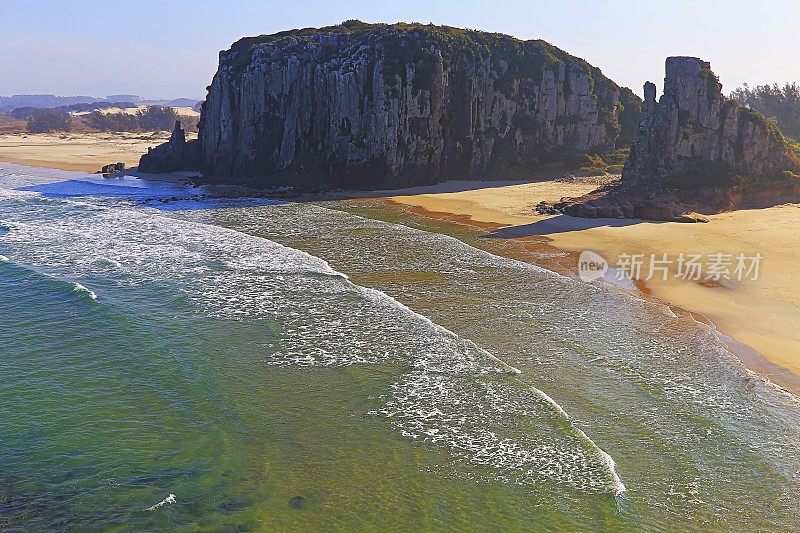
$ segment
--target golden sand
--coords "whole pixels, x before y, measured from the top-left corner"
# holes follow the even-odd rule
[[[692,224],[578,219],[566,216],[544,216],[534,213],[534,205],[543,200],[551,202],[566,196],[579,196],[595,189],[595,184],[549,181],[534,183],[474,183],[472,190],[450,191],[448,184],[417,190],[407,190],[388,198],[395,202],[424,209],[430,215],[472,222],[477,226],[495,225],[501,235],[525,239],[538,234],[547,238],[553,246],[571,252],[590,250],[600,253],[613,265],[621,254],[659,254],[673,260],[681,254],[700,253],[708,264],[708,254],[761,254],[758,280],[721,280],[717,283],[703,283],[675,278],[677,263],[672,263],[665,282],[659,275],[638,285],[654,297],[710,319],[722,333],[752,348],[772,362],[800,375],[800,233],[800,205],[787,205],[757,210],[744,210],[712,216],[709,224]],[[572,273],[577,275],[576,255],[571,253]],[[648,275],[645,267],[641,277]]]
[[[104,133],[26,134],[0,135],[0,161],[33,166],[92,172],[99,170],[101,166],[111,163],[123,162],[129,167],[137,165],[142,154],[147,152],[147,148],[165,142],[169,139],[170,132],[157,133]]]
[[[581,196],[595,189],[598,183],[578,181],[505,182],[452,182],[379,194],[395,203],[415,207],[420,214],[476,226],[485,230],[498,230],[501,235],[526,241],[547,238],[550,245],[572,253],[557,266],[576,272],[577,254],[586,249],[598,252],[613,264],[620,254],[666,254],[673,259],[681,253],[761,253],[759,279],[741,282],[722,280],[720,284],[705,284],[677,279],[671,274],[665,282],[658,277],[638,284],[641,289],[664,301],[709,318],[721,332],[752,348],[772,362],[800,375],[800,205],[788,205],[758,210],[746,210],[712,216],[709,224],[690,224],[578,219],[565,216],[543,216],[535,213],[535,206],[541,201],[553,202],[565,197]],[[105,164],[121,161],[133,167],[147,148],[168,140],[168,134],[83,134],[54,134],[0,135],[0,160],[19,164],[93,172]]]

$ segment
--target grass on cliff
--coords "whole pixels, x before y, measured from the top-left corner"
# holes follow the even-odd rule
[[[589,74],[590,87],[593,92],[606,98],[612,89],[621,89],[603,74],[600,69],[542,40],[521,40],[505,34],[420,23],[375,24],[352,20],[348,20],[339,25],[316,28],[295,29],[267,35],[243,38],[233,44],[231,50],[236,56],[233,66],[242,68],[250,63],[250,55],[254,47],[265,44],[278,45],[288,44],[293,40],[309,40],[317,35],[343,36],[352,42],[361,40],[384,46],[387,58],[384,74],[388,81],[397,75],[404,78],[406,64],[415,64],[419,72],[421,88],[432,83],[433,68],[425,63],[433,58],[429,48],[434,45],[441,50],[445,64],[454,59],[454,52],[471,54],[475,57],[490,57],[500,75],[496,81],[498,89],[508,88],[514,79],[528,78],[537,83],[541,81],[543,70],[550,69],[556,76],[561,64],[573,64]],[[623,103],[626,107],[635,100],[639,102],[629,106],[632,113],[642,102],[630,91],[626,91]],[[605,106],[610,102],[600,102]]]
[[[686,170],[667,177],[664,182],[667,187],[680,190],[715,189],[728,189],[732,187],[751,186],[800,186],[800,175],[790,170],[784,170],[764,175],[746,176],[739,174],[728,164],[723,162],[701,161]]]
[[[580,159],[580,163],[576,168],[572,169],[577,175],[584,176],[599,176],[609,174],[621,174],[624,164],[630,152],[630,148],[626,147],[614,151],[601,154],[581,154]]]

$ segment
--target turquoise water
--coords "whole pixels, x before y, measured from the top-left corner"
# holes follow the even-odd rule
[[[337,203],[290,203],[202,198],[203,190],[131,179],[114,180],[1,164],[0,169],[0,505],[0,529],[232,530],[383,529],[643,530],[788,529],[798,528],[800,407],[797,399],[744,369],[705,327],[611,286],[589,285],[480,250],[480,242],[371,218],[368,211]]]

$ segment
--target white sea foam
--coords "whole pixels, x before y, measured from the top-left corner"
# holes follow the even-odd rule
[[[237,210],[228,222],[225,210],[212,212],[215,224],[234,223],[245,232],[205,224],[209,213],[164,213],[127,206],[74,210],[69,215],[52,221],[53,205],[27,205],[12,216],[14,230],[2,238],[16,261],[45,266],[68,279],[86,279],[86,272],[96,272],[90,258],[115,257],[125,265],[130,284],[161,283],[179,289],[199,314],[236,320],[270,320],[279,325],[281,340],[263,356],[267,364],[306,366],[393,363],[411,367],[383,397],[385,405],[375,410],[408,438],[449,448],[455,457],[469,464],[490,466],[500,479],[523,484],[554,481],[589,491],[619,494],[625,490],[613,460],[576,425],[593,434],[603,421],[573,422],[559,405],[541,390],[528,388],[528,382],[548,383],[550,376],[518,375],[527,358],[540,357],[551,366],[575,364],[600,369],[594,376],[614,375],[660,395],[658,401],[677,405],[679,409],[698,407],[722,415],[743,416],[723,384],[702,374],[681,375],[698,365],[660,342],[650,323],[639,338],[636,330],[616,331],[628,323],[641,323],[622,314],[635,312],[614,304],[600,288],[572,285],[569,279],[549,275],[540,290],[549,298],[531,298],[540,288],[539,268],[497,257],[449,238],[402,227],[394,228],[384,242],[349,243],[350,249],[339,243],[378,230],[380,223],[364,219],[360,226],[336,230],[345,215],[312,206]],[[383,270],[435,270],[464,284],[462,293],[474,290],[475,300],[490,299],[498,312],[485,316],[486,323],[503,320],[508,328],[522,317],[541,328],[549,338],[531,343],[533,349],[514,359],[517,369],[381,291],[355,285],[323,259],[251,234],[267,234],[265,227],[290,242],[312,242],[311,232],[319,231],[320,241],[363,253],[349,262],[326,248],[319,253],[336,265],[367,267],[373,263]],[[395,285],[389,292],[417,307],[407,296],[429,289]],[[392,255],[395,243],[403,250],[418,246],[426,252],[408,258]],[[485,275],[504,286],[479,283]],[[300,208],[313,219],[296,219]],[[516,357],[507,347],[496,352]],[[473,334],[465,323],[466,336],[482,338]],[[499,292],[487,297],[486,286]],[[620,326],[608,329],[608,320]],[[477,305],[464,311],[475,314]],[[442,299],[438,293],[423,296]],[[485,318],[476,313],[477,324]]]
[[[176,495],[171,493],[161,501],[147,508],[146,511],[152,511],[157,509],[167,504],[172,504],[176,503]]]
[[[500,477],[525,484],[546,479],[593,491],[607,490],[608,464],[583,433],[529,435],[510,427],[489,431],[503,419],[505,411],[524,412],[532,418],[560,416],[563,411],[543,401],[525,408],[530,399],[521,397],[507,405],[518,386],[503,381],[521,372],[482,348],[434,322],[381,291],[358,286],[319,257],[237,231],[182,218],[169,217],[158,211],[118,207],[93,209],[88,213],[51,221],[51,207],[42,207],[44,216],[31,220],[31,208],[24,211],[11,240],[19,244],[38,243],[27,259],[74,276],[97,270],[95,258],[113,256],[124,263],[134,278],[177,283],[192,302],[210,315],[238,319],[274,318],[282,323],[281,349],[266,356],[267,363],[280,366],[345,365],[390,362],[408,364],[413,369],[391,390],[386,409],[375,412],[389,417],[402,434],[451,448],[456,457],[497,468]],[[496,414],[488,417],[471,409],[475,403]],[[94,293],[78,283],[74,289]],[[477,382],[494,383],[490,390]],[[74,208],[74,201],[62,201]]]
[[[403,312],[413,316],[417,319],[422,321],[435,330],[445,335],[455,338],[459,338],[457,334],[430,320],[429,318],[414,311],[394,298],[383,292],[373,288],[363,287],[353,284],[353,287],[362,292],[369,297],[377,298],[389,302]],[[504,362],[487,351],[479,347],[473,342],[467,339],[463,340],[488,359],[495,363],[504,371],[515,374],[521,374],[520,370]],[[445,371],[448,369],[440,369]]]
[[[80,283],[76,282],[74,284],[73,292],[78,292],[87,293],[89,297],[93,300],[97,300],[97,294]]]
[[[10,259],[7,257],[1,254],[0,255],[0,262],[10,262]]]
[[[121,263],[117,260],[106,257],[99,257],[93,262],[100,266],[110,267],[118,269],[122,267]]]

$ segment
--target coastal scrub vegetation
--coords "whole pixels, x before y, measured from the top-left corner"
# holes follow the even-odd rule
[[[730,96],[744,105],[763,114],[767,117],[775,120],[777,125],[784,134],[795,140],[800,140],[800,87],[795,83],[787,83],[782,86],[775,83],[771,85],[757,85],[751,88],[747,83],[731,92]]]
[[[582,176],[597,176],[609,174],[621,174],[624,164],[630,152],[630,147],[626,147],[614,151],[601,154],[583,154],[581,162],[575,173]]]
[[[624,164],[630,151],[628,147],[605,153],[586,153],[569,149],[544,145],[535,148],[535,156],[537,164],[533,167],[527,167],[521,172],[514,172],[511,165],[505,169],[501,167],[497,170],[503,170],[505,175],[516,178],[526,178],[532,175],[549,177],[568,174],[585,177],[600,176],[612,174],[621,174]],[[514,153],[509,143],[501,142],[495,147],[497,160],[509,163],[514,160]]]
[[[784,170],[762,175],[750,175],[746,176],[738,173],[727,163],[720,161],[707,161],[703,160],[696,163],[684,170],[667,177],[664,182],[667,187],[682,190],[708,189],[712,188],[723,189],[739,186],[800,186],[800,175],[790,170]]]
[[[29,116],[27,122],[27,131],[31,133],[67,132],[72,129],[72,122],[70,114],[64,111],[52,109],[43,109]]]
[[[180,116],[174,108],[160,106],[149,106],[144,110],[140,110],[134,113],[105,113],[101,111],[94,111],[85,117],[85,121],[88,126],[99,131],[117,131],[132,132],[155,131],[170,131],[174,126],[176,120],[181,120],[183,128],[189,131],[196,131],[197,125],[197,118]]]

